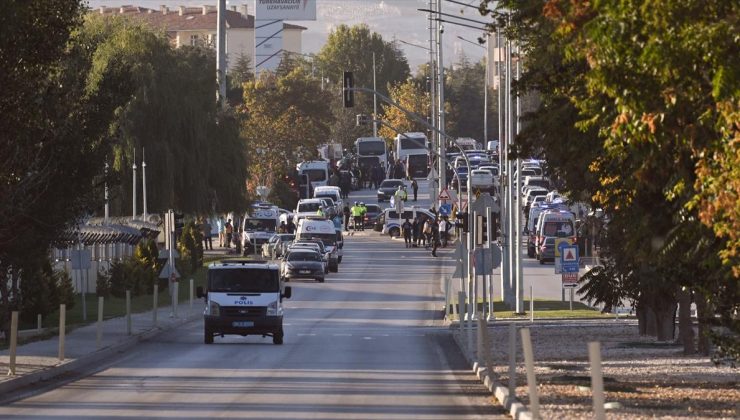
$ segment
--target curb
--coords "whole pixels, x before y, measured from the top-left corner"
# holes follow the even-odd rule
[[[34,372],[12,379],[0,383],[0,395],[4,395],[37,382],[50,380],[69,372],[84,368],[126,351],[133,347],[140,342],[146,341],[156,336],[161,333],[180,326],[197,319],[202,314],[196,314],[184,318],[182,321],[174,323],[164,328],[159,326],[131,336],[125,339],[120,342],[80,357],[70,362],[63,362],[59,365]]]
[[[508,388],[496,382],[488,372],[486,367],[480,366],[478,362],[473,360],[472,356],[467,352],[457,336],[453,331],[453,338],[467,362],[471,364],[473,373],[475,374],[498,401],[509,413],[512,418],[518,420],[533,420],[532,413],[519,401],[515,397],[510,399]]]

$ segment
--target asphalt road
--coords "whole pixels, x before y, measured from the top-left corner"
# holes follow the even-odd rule
[[[506,418],[489,393],[471,373],[441,321],[443,300],[439,277],[445,267],[441,259],[434,259],[423,249],[405,249],[402,243],[368,231],[346,238],[344,259],[339,272],[328,275],[326,283],[292,281],[293,298],[287,301],[284,346],[273,345],[270,338],[229,336],[215,339],[214,345],[203,345],[203,321],[192,322],[140,345],[137,350],[101,368],[98,372],[0,408],[0,418],[240,418],[283,419],[447,419]],[[352,196],[371,203],[369,189]]]

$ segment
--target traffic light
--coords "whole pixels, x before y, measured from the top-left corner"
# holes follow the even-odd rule
[[[468,233],[469,232],[469,228],[468,213],[466,212],[457,212],[456,214],[456,218],[457,220],[456,225],[459,229],[461,226],[464,233]]]
[[[184,226],[184,214],[182,213],[175,213],[174,216],[174,222],[175,230],[177,231],[181,230]]]
[[[351,89],[354,88],[353,73],[345,71],[343,75],[343,106],[346,108],[352,108],[354,105],[354,91]]]

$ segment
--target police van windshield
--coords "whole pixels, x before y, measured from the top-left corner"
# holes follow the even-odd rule
[[[337,200],[338,198],[338,193],[334,192],[322,192],[320,193],[316,193],[315,196],[317,198],[321,198],[330,199],[332,202]]]
[[[308,239],[306,240],[316,239],[321,240],[325,246],[334,246],[336,241],[336,232],[328,233],[305,232],[300,234],[299,239]]]
[[[279,279],[277,270],[273,270],[246,268],[240,268],[236,269],[230,269],[208,270],[208,290],[212,292],[256,293],[275,292],[279,292]]]
[[[401,137],[401,149],[426,149],[426,139],[418,137]]]
[[[565,237],[572,236],[574,232],[573,225],[571,221],[554,221],[550,222],[545,222],[543,228],[543,236],[554,237]]]
[[[276,219],[246,219],[244,229],[247,231],[275,231],[276,227]]]

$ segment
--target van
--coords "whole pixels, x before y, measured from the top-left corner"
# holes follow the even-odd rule
[[[328,263],[330,271],[337,272],[340,261],[340,250],[337,244],[337,236],[335,226],[332,221],[321,218],[308,216],[300,221],[297,227],[295,241],[306,240],[320,240],[323,242],[325,249],[329,255]]]
[[[536,232],[536,245],[535,249],[537,258],[540,259],[540,249],[545,242],[546,237],[569,238],[572,244],[576,243],[575,217],[569,210],[547,210],[538,217]]]
[[[266,244],[273,235],[277,233],[277,229],[280,222],[280,212],[278,207],[268,203],[259,203],[253,205],[250,211],[245,213],[241,223],[242,237],[242,247],[244,256],[261,251],[262,246]]]
[[[316,161],[305,161],[297,164],[296,168],[299,176],[306,175],[313,189],[320,186],[326,186],[329,178],[329,161],[321,160]]]
[[[215,336],[228,334],[245,336],[254,335],[271,336],[274,344],[278,345],[283,344],[284,333],[283,328],[283,299],[291,297],[292,292],[290,287],[284,287],[280,279],[279,267],[275,264],[262,261],[242,260],[227,260],[211,263],[208,268],[206,290],[199,286],[197,290],[197,297],[205,299],[204,320],[204,344],[212,344]]]
[[[312,199],[302,199],[298,201],[295,211],[293,213],[293,221],[296,226],[299,224],[300,220],[308,216],[316,216],[320,208],[325,214],[328,210],[326,207],[325,199],[314,198]]]
[[[406,158],[406,171],[408,178],[426,178],[429,172],[429,158],[427,153],[409,153]]]

